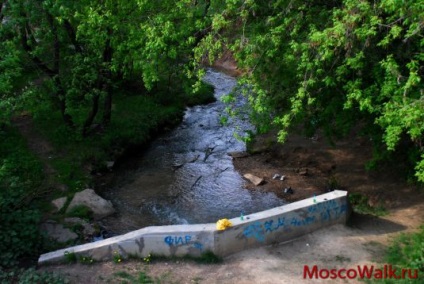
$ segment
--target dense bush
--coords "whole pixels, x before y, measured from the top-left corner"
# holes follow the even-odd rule
[[[0,253],[0,265],[6,267],[16,264],[19,258],[24,256],[33,254],[39,246],[40,240],[40,235],[38,229],[38,224],[40,217],[39,211],[31,205],[31,202],[37,194],[37,190],[42,176],[40,163],[28,151],[22,139],[13,130],[8,130],[0,132]]]
[[[16,269],[8,271],[4,271],[0,268],[0,284],[18,283],[21,284],[31,284],[35,283],[40,284],[64,284],[69,282],[61,276],[54,273],[37,271],[32,268],[26,270],[22,269],[16,270]]]

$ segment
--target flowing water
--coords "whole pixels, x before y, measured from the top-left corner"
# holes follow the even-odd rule
[[[154,141],[137,162],[136,168],[127,170],[123,173],[119,174],[119,178],[110,189],[106,190],[103,195],[113,203],[118,212],[115,216],[109,217],[103,220],[102,224],[107,230],[120,234],[151,225],[186,224],[215,222],[222,218],[230,218],[263,210],[282,205],[284,202],[272,193],[258,191],[249,191],[244,188],[245,181],[234,169],[231,157],[226,153],[234,151],[245,151],[245,144],[234,137],[236,127],[246,130],[253,128],[249,123],[240,119],[230,120],[228,124],[222,125],[219,120],[224,113],[225,105],[220,101],[221,97],[231,91],[236,84],[236,79],[212,70],[208,70],[204,80],[215,87],[216,102],[207,105],[197,106],[187,109],[183,121],[177,128]]]

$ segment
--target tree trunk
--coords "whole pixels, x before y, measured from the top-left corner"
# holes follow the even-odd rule
[[[54,50],[54,54],[53,71],[55,75],[53,80],[57,89],[57,93],[56,95],[59,102],[60,106],[61,113],[65,124],[69,127],[74,128],[74,125],[72,121],[72,117],[67,113],[66,98],[66,93],[62,85],[60,78],[60,42],[58,36],[57,26],[55,25],[53,16],[46,11],[47,19],[52,31],[54,40],[53,44]]]
[[[87,137],[89,135],[90,131],[90,127],[91,127],[96,116],[98,112],[99,100],[99,94],[95,94],[93,97],[92,102],[92,107],[90,112],[83,126],[83,137]]]
[[[113,50],[110,44],[110,37],[112,33],[112,29],[108,28],[108,38],[106,41],[105,48],[103,54],[103,61],[107,67],[104,71],[103,89],[106,94],[104,102],[104,106],[102,122],[103,126],[108,126],[111,120],[112,106],[112,93],[111,82],[112,76],[109,65],[112,60]]]
[[[74,28],[73,28],[71,24],[68,20],[64,20],[63,24],[70,40],[74,47],[76,52],[81,53],[83,52],[83,50],[81,46],[78,42],[76,37],[76,33]]]
[[[56,93],[56,97],[58,101],[62,117],[65,124],[67,126],[71,128],[75,128],[72,118],[66,111],[67,111],[66,102],[66,94],[61,82],[58,76],[55,76],[53,80],[55,86],[57,90]]]
[[[104,107],[102,123],[104,126],[108,126],[109,125],[111,120],[112,104],[112,91],[109,84],[108,83],[105,87],[106,91],[106,95],[104,103]]]
[[[53,70],[49,66],[33,53],[33,48],[28,43],[28,36],[35,43],[34,36],[30,27],[27,23],[22,24],[20,28],[21,38],[21,43],[23,48],[27,53],[35,65],[42,71],[49,76],[53,83],[56,89],[56,93],[55,97],[59,105],[60,110],[65,124],[70,127],[74,129],[74,124],[70,115],[66,113],[66,94],[61,82],[59,69],[60,63],[60,46],[56,26],[54,25],[53,18],[50,14],[47,13],[47,18],[52,28],[54,39],[53,45],[54,49],[54,55]]]

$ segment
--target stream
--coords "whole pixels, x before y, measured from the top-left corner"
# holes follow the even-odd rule
[[[215,222],[219,219],[236,217],[242,214],[249,214],[282,205],[284,201],[278,198],[275,194],[262,192],[260,189],[253,191],[243,188],[246,182],[234,168],[228,152],[239,151],[245,151],[245,144],[234,137],[235,129],[253,129],[252,125],[243,119],[230,119],[228,123],[223,126],[220,122],[220,117],[224,114],[225,104],[219,100],[224,95],[232,91],[236,84],[235,79],[219,72],[209,69],[204,80],[215,87],[216,102],[207,105],[195,106],[186,110],[182,123],[176,128],[153,141],[136,162],[136,166],[120,171],[112,185],[101,194],[107,199],[111,200],[118,213],[101,221],[101,225],[114,234],[121,234],[147,226],[177,224],[190,224]]]

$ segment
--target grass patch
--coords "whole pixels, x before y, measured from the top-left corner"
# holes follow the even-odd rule
[[[348,195],[349,201],[352,206],[353,211],[359,214],[367,214],[375,216],[382,216],[387,215],[387,211],[384,207],[380,205],[376,206],[370,206],[368,201],[369,201],[368,197],[362,194],[358,193],[352,193]]]
[[[114,273],[114,281],[119,281],[119,283],[126,283],[130,284],[134,283],[141,284],[145,284],[162,283],[151,277],[144,272],[138,272],[138,275],[133,275],[123,271],[119,271],[121,272]]]
[[[396,275],[401,277],[402,269],[411,269],[411,273],[405,272],[405,279],[395,279],[369,280],[364,281],[367,283],[383,283],[388,284],[405,283],[424,283],[424,226],[421,226],[418,232],[414,233],[406,234],[403,233],[393,240],[386,253],[385,262],[392,265],[393,269],[396,269]],[[415,271],[417,271],[417,279],[408,277],[410,276],[415,277]]]
[[[387,254],[387,262],[403,268],[409,268],[418,269],[421,275],[421,280],[424,280],[424,226],[421,226],[419,231],[415,233],[409,234],[401,234],[398,238],[397,237],[389,248]]]
[[[124,271],[119,271],[114,273],[111,279],[107,279],[106,283],[118,283],[137,284],[162,284],[182,283],[177,280],[172,278],[172,274],[169,272],[167,272],[155,277],[149,276],[148,271],[136,271],[132,270],[131,273]]]
[[[92,218],[93,214],[92,210],[88,207],[84,205],[80,204],[82,205],[78,205],[71,208],[66,214],[69,217],[75,217],[83,219],[87,219],[89,220]]]

